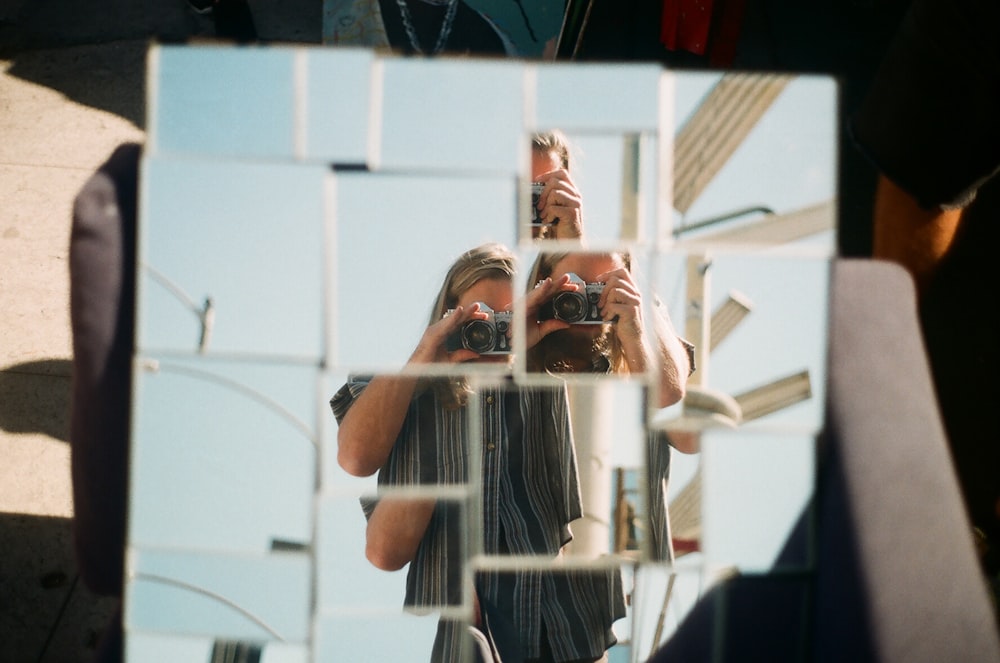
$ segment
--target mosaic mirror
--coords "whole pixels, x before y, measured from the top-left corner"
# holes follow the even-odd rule
[[[613,632],[609,661],[644,660],[719,574],[772,569],[785,538],[810,505],[816,432],[822,423],[828,260],[833,251],[835,87],[826,79],[675,74],[654,65],[538,64],[508,60],[399,58],[362,49],[184,47],[153,47],[149,60],[149,138],[142,164],[137,334],[125,623],[128,660],[264,661],[429,660],[442,624],[463,634],[479,592],[513,601],[509,589],[535,583],[548,596],[591,588]],[[436,414],[437,464],[398,451],[392,475],[385,451],[373,467],[344,460],[353,428],[330,410],[337,394],[351,418],[385,385],[410,388],[404,402]],[[434,305],[452,262],[484,243],[498,243],[517,266],[504,285],[491,314],[479,305],[437,341],[432,361],[415,361],[429,326],[446,323],[456,304]],[[533,137],[555,130],[566,138],[570,165],[548,190],[534,191]],[[555,349],[586,347],[588,363],[533,361],[543,326]],[[397,512],[419,526],[403,564],[379,552],[408,540],[405,530],[373,527]],[[523,512],[526,502],[559,512],[537,527],[559,530],[540,544]],[[687,397],[670,398],[670,362],[683,363]],[[551,196],[555,213],[533,222],[533,194]],[[558,293],[582,306],[583,320],[560,316]],[[363,421],[366,434],[399,412],[387,407]],[[481,346],[494,362],[461,362]],[[431,530],[443,532],[437,556],[428,554]],[[408,581],[414,553],[430,560]],[[547,285],[530,267],[553,263]],[[488,332],[486,346],[468,345],[481,326]],[[621,305],[612,323],[603,318],[605,307]],[[808,558],[781,562],[804,569]]]

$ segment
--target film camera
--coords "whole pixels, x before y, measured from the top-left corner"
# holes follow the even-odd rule
[[[569,273],[570,283],[574,283],[580,287],[577,291],[565,291],[557,293],[551,300],[540,307],[538,315],[538,320],[557,319],[573,324],[601,324],[605,322],[602,318],[597,304],[605,287],[605,283],[587,283],[575,273]]]
[[[510,340],[507,336],[512,321],[513,313],[509,311],[496,312],[483,303],[479,301],[480,311],[488,314],[489,318],[485,320],[471,320],[467,322],[456,332],[450,335],[446,341],[446,348],[449,352],[461,349],[467,349],[482,355],[504,355],[511,354],[512,350]]]
[[[545,185],[540,182],[531,182],[531,225],[536,226],[544,225],[542,220],[539,215],[540,211],[537,207],[538,202]]]

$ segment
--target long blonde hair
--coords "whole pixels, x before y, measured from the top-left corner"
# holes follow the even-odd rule
[[[462,295],[475,284],[484,279],[492,279],[513,281],[516,268],[516,258],[511,250],[499,243],[488,243],[466,251],[456,259],[450,268],[443,282],[431,311],[429,324],[433,324],[440,320],[448,310],[454,309]],[[428,385],[434,389],[442,406],[448,409],[456,409],[465,405],[471,392],[466,379],[462,377],[454,378],[434,378],[428,380]]]

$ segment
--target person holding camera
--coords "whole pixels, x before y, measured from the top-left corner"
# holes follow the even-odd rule
[[[547,335],[528,351],[527,364],[530,371],[554,373],[593,373],[640,374],[649,371],[657,371],[658,407],[667,407],[680,401],[684,396],[687,377],[693,370],[693,346],[676,334],[664,306],[658,299],[654,299],[654,340],[647,337],[643,317],[643,297],[632,273],[630,256],[626,253],[543,253],[535,263],[529,282],[536,283],[569,278],[571,282],[585,283],[583,288],[590,300],[583,304],[587,314],[566,327]],[[567,314],[549,311],[557,319],[564,319]],[[570,299],[567,294],[554,299]]]
[[[532,157],[531,168],[533,191],[533,201],[532,237],[538,239],[583,239],[582,197],[570,175],[570,145],[565,136],[558,130],[533,134],[532,143]]]
[[[529,371],[554,374],[573,373],[632,375],[653,371],[657,384],[657,406],[666,408],[684,398],[688,376],[694,371],[694,346],[676,334],[663,302],[654,297],[654,339],[645,332],[642,294],[633,276],[630,256],[626,253],[543,253],[535,262],[529,283],[542,283],[553,279],[585,284],[576,291],[557,293],[539,309],[543,318],[551,317],[571,321],[570,326],[547,335],[527,351],[527,367]],[[686,445],[674,437],[651,431],[647,440],[647,475],[649,479],[649,535],[653,559],[671,561],[673,554],[665,489],[670,471],[670,446],[685,454],[698,452],[697,445]]]
[[[519,388],[502,379],[498,386],[472,388],[467,377],[421,377],[405,375],[352,378],[330,401],[338,423],[338,462],[349,473],[363,477],[378,472],[379,487],[460,485],[468,482],[469,462],[482,466],[482,551],[488,555],[505,554],[556,559],[573,536],[568,524],[581,516],[581,499],[565,387]],[[493,639],[505,660],[546,661],[596,661],[616,641],[610,625],[625,614],[622,599],[602,591],[593,574],[536,570],[479,573],[476,579],[476,623],[492,634],[510,633],[509,639]],[[408,564],[405,606],[417,610],[461,605],[466,532],[470,530],[459,503],[443,499],[385,495],[363,504],[367,517],[366,556],[378,569],[397,570]],[[408,369],[435,363],[509,362],[509,319],[513,296],[514,255],[505,247],[491,243],[464,253],[451,267],[434,305],[429,324],[409,360]],[[471,646],[465,624],[442,618],[431,657],[433,661],[465,660]],[[546,280],[527,295],[525,309],[535,317],[541,304],[558,293],[577,290],[567,277]],[[469,403],[477,400],[481,422],[481,458],[469,457]],[[528,347],[570,324],[553,318],[528,326]]]

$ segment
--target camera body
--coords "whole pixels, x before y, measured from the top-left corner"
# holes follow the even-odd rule
[[[542,220],[540,217],[540,210],[536,208],[545,185],[540,182],[531,182],[531,226],[539,226],[544,225]]]
[[[601,295],[605,287],[605,283],[587,283],[575,273],[569,273],[570,283],[574,283],[580,287],[577,291],[563,291],[556,294],[552,299],[541,306],[538,315],[539,321],[551,319],[561,320],[571,324],[588,325],[604,324],[606,321],[602,319],[598,304]]]
[[[513,313],[509,311],[494,311],[484,303],[479,302],[480,311],[488,314],[488,319],[484,320],[477,319],[468,321],[456,332],[450,335],[446,341],[446,349],[450,352],[462,349],[467,349],[482,355],[508,355],[512,353],[511,341],[507,335],[512,323]]]

